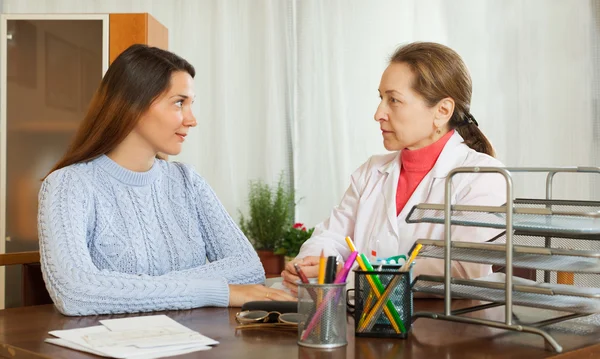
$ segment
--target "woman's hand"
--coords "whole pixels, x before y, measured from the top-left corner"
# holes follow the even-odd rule
[[[258,284],[256,285],[229,285],[229,307],[240,307],[245,303],[251,301],[297,301],[296,297],[290,295],[282,290],[270,288]]]

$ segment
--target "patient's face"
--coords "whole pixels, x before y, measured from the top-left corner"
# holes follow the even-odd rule
[[[160,152],[169,155],[176,155],[180,153],[187,134],[190,128],[196,126],[196,120],[192,113],[191,106],[195,97],[194,92],[193,78],[186,72],[176,72],[172,74],[170,88],[152,103],[148,111],[144,113],[133,131],[142,139],[142,142],[146,144],[156,153]]]
[[[435,128],[434,124],[435,114],[435,109],[428,106],[423,97],[412,89],[414,75],[408,65],[404,63],[392,63],[385,70],[380,81],[379,92],[381,100],[374,117],[379,124],[382,132],[384,145],[387,150],[393,151],[405,149],[418,149],[435,142]]]

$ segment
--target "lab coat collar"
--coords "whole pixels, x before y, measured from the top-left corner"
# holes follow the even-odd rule
[[[463,139],[456,131],[445,145],[430,173],[426,175],[417,187],[409,199],[399,216],[396,215],[396,192],[400,171],[400,151],[388,162],[380,166],[379,170],[382,174],[386,173],[386,177],[383,187],[387,216],[390,224],[396,236],[399,235],[397,223],[398,218],[405,218],[412,206],[426,200],[433,184],[436,178],[445,178],[451,169],[461,166],[464,162],[470,148],[463,143]]]

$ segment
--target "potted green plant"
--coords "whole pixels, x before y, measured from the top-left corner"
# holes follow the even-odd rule
[[[313,232],[314,232],[314,228],[307,229],[303,223],[295,223],[294,225],[289,227],[285,233],[282,241],[279,247],[275,252],[277,254],[281,254],[285,256],[285,260],[286,262],[291,260],[297,256],[303,243],[311,237]]]
[[[294,193],[285,183],[282,175],[275,187],[260,180],[250,181],[250,187],[248,201],[249,208],[248,215],[244,216],[240,210],[240,228],[251,242],[256,250],[265,270],[267,276],[279,275],[284,267],[284,255],[274,253],[280,246],[286,232],[293,221],[294,201]]]

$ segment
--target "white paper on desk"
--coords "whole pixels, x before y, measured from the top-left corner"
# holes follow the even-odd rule
[[[141,329],[147,329],[153,327],[170,327],[184,331],[192,332],[192,330],[165,315],[150,315],[152,316],[129,317],[125,318],[101,320],[100,323],[111,331],[127,331]]]
[[[72,344],[68,347],[78,346],[73,349],[89,351],[105,356],[116,358],[138,358],[157,357],[175,355],[170,353],[185,350],[185,352],[210,349],[209,345],[219,344],[217,342],[198,333],[180,324],[165,315],[144,317],[128,318],[101,321],[104,325],[77,329],[48,332],[52,335]],[[169,334],[178,333],[174,336],[155,336],[150,342],[134,332],[143,330],[146,334],[153,329],[156,333],[161,332]],[[65,342],[59,341],[52,344],[61,345]],[[119,340],[110,342],[110,338]],[[98,344],[100,341],[100,346],[94,346],[91,344]],[[129,345],[117,345],[125,343]],[[117,329],[112,331],[108,328]],[[158,328],[157,325],[164,325]]]
[[[214,344],[214,341],[195,332],[184,332],[176,330],[170,327],[157,327],[155,328],[131,330],[127,331],[111,331],[98,333],[84,334],[83,339],[92,347],[100,349],[104,347],[119,346],[135,346],[139,348],[148,348],[168,345],[187,344],[200,344],[205,345]]]
[[[46,337],[45,342],[52,344],[61,346],[80,351],[91,353],[100,356],[104,356],[106,355],[102,352],[94,350],[88,347],[82,346],[64,339],[58,338],[47,338]]]
[[[158,354],[174,350],[189,349],[195,348],[198,350],[202,350],[211,349],[208,346],[196,344],[166,346],[144,349],[131,346],[119,346],[96,348],[89,345],[83,337],[88,334],[101,333],[108,333],[109,331],[105,326],[96,326],[92,327],[48,332],[50,334],[59,338],[75,344],[81,347],[88,348],[96,352],[102,353],[102,355],[114,358],[130,358],[142,355]]]
[[[208,350],[211,348],[209,347],[202,347],[198,346],[200,347],[195,347],[184,349],[169,351],[165,351],[153,354],[144,354],[127,357],[127,359],[155,359],[185,354],[197,351]],[[56,338],[46,338],[45,342],[52,344],[61,346],[80,351],[90,353],[101,356],[106,356],[105,353],[96,351],[88,347],[84,347],[76,344],[64,339]]]
[[[186,344],[215,345],[220,343],[188,328],[165,315],[156,315],[150,316],[103,320],[99,322],[111,331],[109,334],[95,334],[95,339],[100,339],[105,341],[110,338],[114,343],[122,345],[132,345],[142,348],[147,348],[179,344]],[[121,332],[124,337],[118,337]]]

